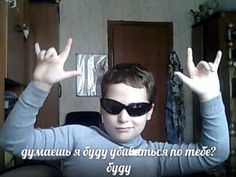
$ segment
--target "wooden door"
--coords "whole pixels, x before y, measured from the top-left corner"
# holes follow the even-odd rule
[[[150,70],[154,74],[156,78],[157,90],[157,97],[155,103],[155,107],[152,119],[147,125],[142,135],[146,139],[157,141],[166,141],[167,139],[165,128],[165,108],[167,91],[166,87],[166,83],[168,75],[167,70],[169,59],[169,53],[173,46],[173,27],[172,23],[144,22],[135,22],[113,21],[108,21],[108,47],[109,67],[118,63],[123,63],[132,62],[139,63]]]

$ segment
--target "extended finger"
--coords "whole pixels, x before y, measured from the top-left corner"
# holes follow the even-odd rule
[[[75,76],[81,75],[81,72],[76,70],[72,71],[69,71],[65,72],[63,79],[69,78]]]
[[[174,74],[178,76],[181,81],[182,79],[183,83],[185,83],[188,87],[192,88],[192,79],[183,74],[184,73],[178,72],[174,72]]]
[[[200,70],[211,71],[211,68],[208,62],[202,60],[202,61],[199,62],[197,66],[198,69]]]
[[[210,68],[210,69],[213,73],[216,69],[215,65],[211,62],[208,63],[208,64]]]
[[[222,52],[219,50],[217,53],[215,60],[214,59],[215,70],[217,70],[219,66],[222,56]]]
[[[187,68],[190,75],[191,77],[195,69],[195,64],[194,66],[193,57],[192,50],[193,49],[189,48],[187,50]]]
[[[39,44],[40,43],[35,43],[35,52],[37,56],[38,56],[41,50]]]
[[[61,53],[60,55],[66,60],[69,54],[71,48],[72,42],[72,38],[69,38],[67,41],[66,47],[64,49]]]
[[[55,48],[52,47],[48,49],[45,55],[46,60],[48,58],[50,58],[58,55],[57,54],[57,53]]]
[[[44,60],[45,58],[45,56],[46,50],[42,50],[41,52],[40,50],[39,57],[40,60]]]

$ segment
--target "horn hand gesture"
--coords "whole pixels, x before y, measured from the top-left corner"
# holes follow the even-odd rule
[[[211,62],[201,61],[195,66],[193,62],[192,48],[188,48],[187,55],[187,68],[189,73],[189,77],[185,75],[180,72],[175,72],[176,75],[194,92],[198,95],[201,101],[207,101],[219,95],[220,93],[220,87],[219,78],[217,72],[220,62],[222,54],[222,52],[218,51],[215,59],[213,63]]]
[[[53,46],[47,50],[41,50],[39,45],[37,42],[35,45],[35,51],[37,58],[37,63],[33,76],[33,81],[35,82],[36,86],[46,91],[49,91],[52,86],[56,83],[62,80],[70,77],[75,76],[81,74],[77,71],[64,71],[64,64],[66,61],[68,57],[71,48],[72,42],[72,38],[68,39],[67,43],[63,51],[59,54],[58,55],[56,50]]]

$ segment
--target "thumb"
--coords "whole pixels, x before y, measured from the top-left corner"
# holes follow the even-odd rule
[[[175,75],[181,80],[182,80],[182,82],[186,84],[188,87],[192,88],[192,79],[188,77],[182,73],[177,71],[178,72],[174,72]]]
[[[65,72],[63,80],[64,79],[69,78],[75,76],[81,75],[81,73],[79,71],[75,70],[73,71],[69,71]]]

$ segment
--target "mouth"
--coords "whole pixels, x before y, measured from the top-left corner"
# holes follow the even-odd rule
[[[116,129],[121,132],[127,132],[131,130],[133,128],[131,127],[117,127]]]

